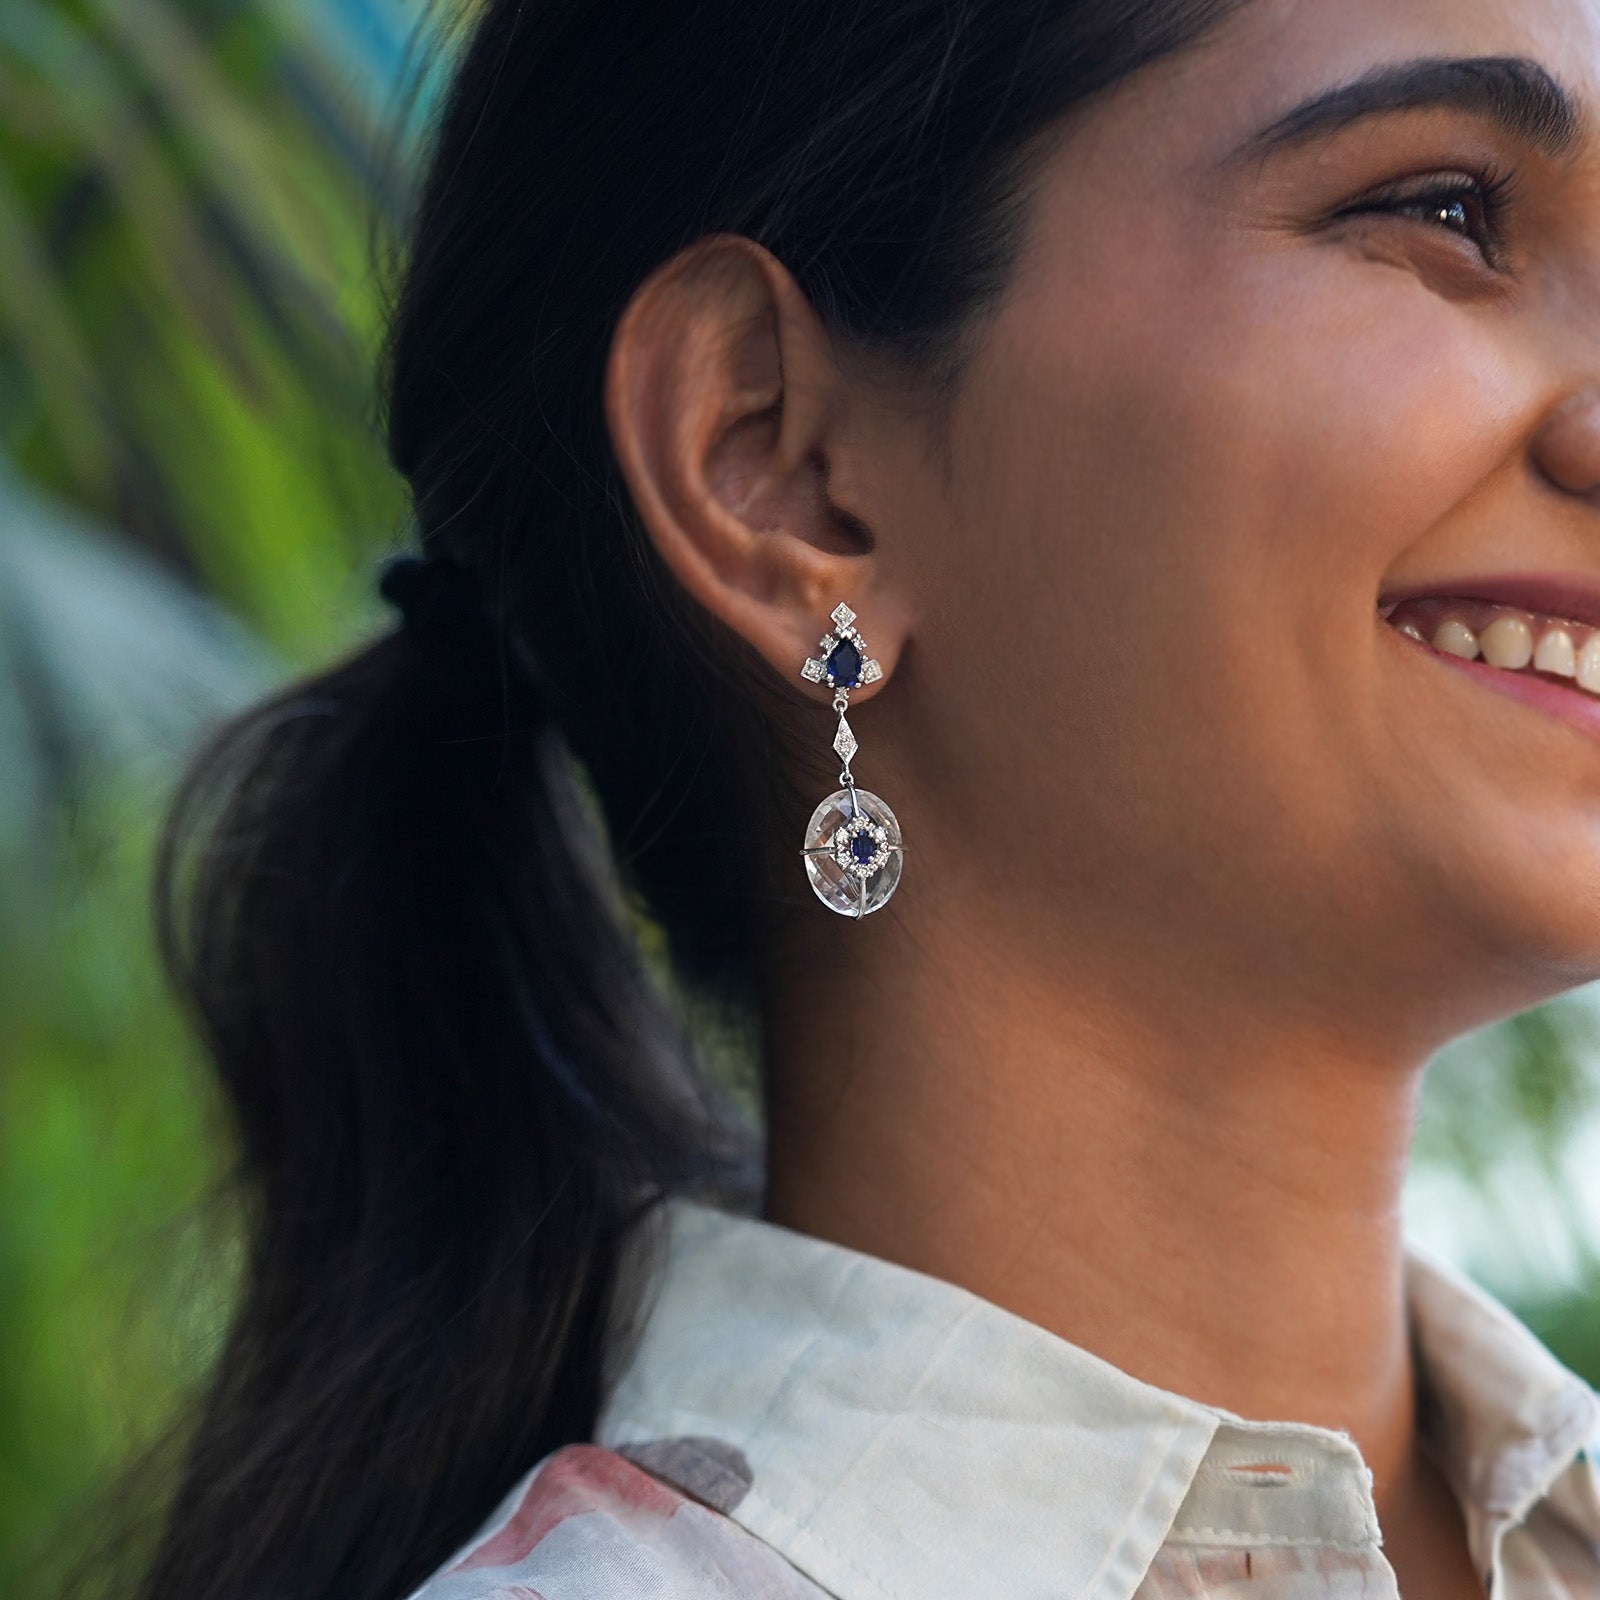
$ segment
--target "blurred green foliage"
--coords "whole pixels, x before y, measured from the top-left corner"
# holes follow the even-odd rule
[[[403,174],[385,153],[401,105],[369,94],[331,25],[358,8],[135,0],[8,0],[0,9],[0,456],[31,488],[0,500],[0,707],[0,1342],[0,1594],[30,1593],[42,1582],[29,1557],[59,1537],[63,1517],[153,1433],[202,1370],[229,1301],[228,1239],[194,1210],[226,1166],[227,1139],[196,1051],[161,987],[149,938],[147,892],[154,827],[179,756],[207,721],[276,675],[327,656],[375,619],[370,565],[398,536],[404,505],[374,427],[372,371],[383,313],[373,262],[382,260]],[[223,613],[242,620],[248,634],[230,636]]]
[[[0,493],[0,1347],[0,1595],[28,1593],[30,1557],[58,1537],[67,1515],[196,1385],[226,1314],[232,1280],[227,1219],[195,1210],[226,1166],[227,1135],[196,1052],[161,988],[149,942],[146,892],[154,825],[177,758],[206,722],[274,676],[323,658],[376,621],[371,562],[395,540],[405,508],[373,427],[371,374],[384,308],[375,273],[404,189],[404,160],[385,155],[398,116],[402,29],[385,0],[7,0],[0,8],[0,456],[28,491]],[[1470,1255],[1518,1289],[1519,1304],[1568,1361],[1600,1376],[1594,1219],[1578,1213],[1573,1132],[1597,1123],[1594,1038],[1585,1004],[1573,1000],[1453,1046],[1431,1074],[1418,1166]],[[1533,1231],[1551,1248],[1527,1273]]]
[[[6,454],[33,480],[56,488],[166,559],[297,657],[321,652],[347,633],[356,572],[377,531],[395,525],[400,503],[369,420],[380,299],[373,291],[373,244],[383,216],[380,130],[354,119],[354,98],[311,101],[306,51],[269,7],[114,0],[10,0],[0,11],[0,355]],[[340,149],[372,152],[364,163],[343,159]],[[328,126],[342,115],[349,124],[335,140]]]

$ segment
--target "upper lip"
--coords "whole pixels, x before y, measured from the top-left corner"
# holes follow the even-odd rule
[[[1387,614],[1399,601],[1418,598],[1461,598],[1497,603],[1600,628],[1600,576],[1579,572],[1509,573],[1444,578],[1386,590],[1379,597],[1379,607]]]

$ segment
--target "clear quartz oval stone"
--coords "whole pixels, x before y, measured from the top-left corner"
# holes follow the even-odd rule
[[[812,888],[824,905],[843,915],[858,917],[881,908],[897,888],[902,869],[901,836],[898,821],[889,806],[878,796],[859,787],[840,789],[823,800],[813,813],[805,835],[805,865]]]

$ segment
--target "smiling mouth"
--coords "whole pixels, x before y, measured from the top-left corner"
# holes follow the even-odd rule
[[[1377,596],[1376,618],[1419,653],[1600,741],[1600,572],[1575,568],[1455,575],[1448,578],[1387,585]]]
[[[1411,592],[1380,597],[1377,617],[1404,642],[1403,649],[1416,649],[1447,668],[1476,679],[1483,686],[1538,710],[1600,741],[1600,585],[1585,575],[1511,574],[1496,578],[1453,580],[1469,593]]]
[[[1460,662],[1478,662],[1501,673],[1542,680],[1600,700],[1600,627],[1562,616],[1480,599],[1428,595],[1389,602],[1380,608],[1380,615],[1394,630]]]

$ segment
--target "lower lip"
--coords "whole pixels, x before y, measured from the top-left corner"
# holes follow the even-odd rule
[[[1585,691],[1553,680],[1491,666],[1479,660],[1461,658],[1385,626],[1387,631],[1446,665],[1465,672],[1487,687],[1554,715],[1593,737],[1600,737],[1600,697],[1592,697]]]

